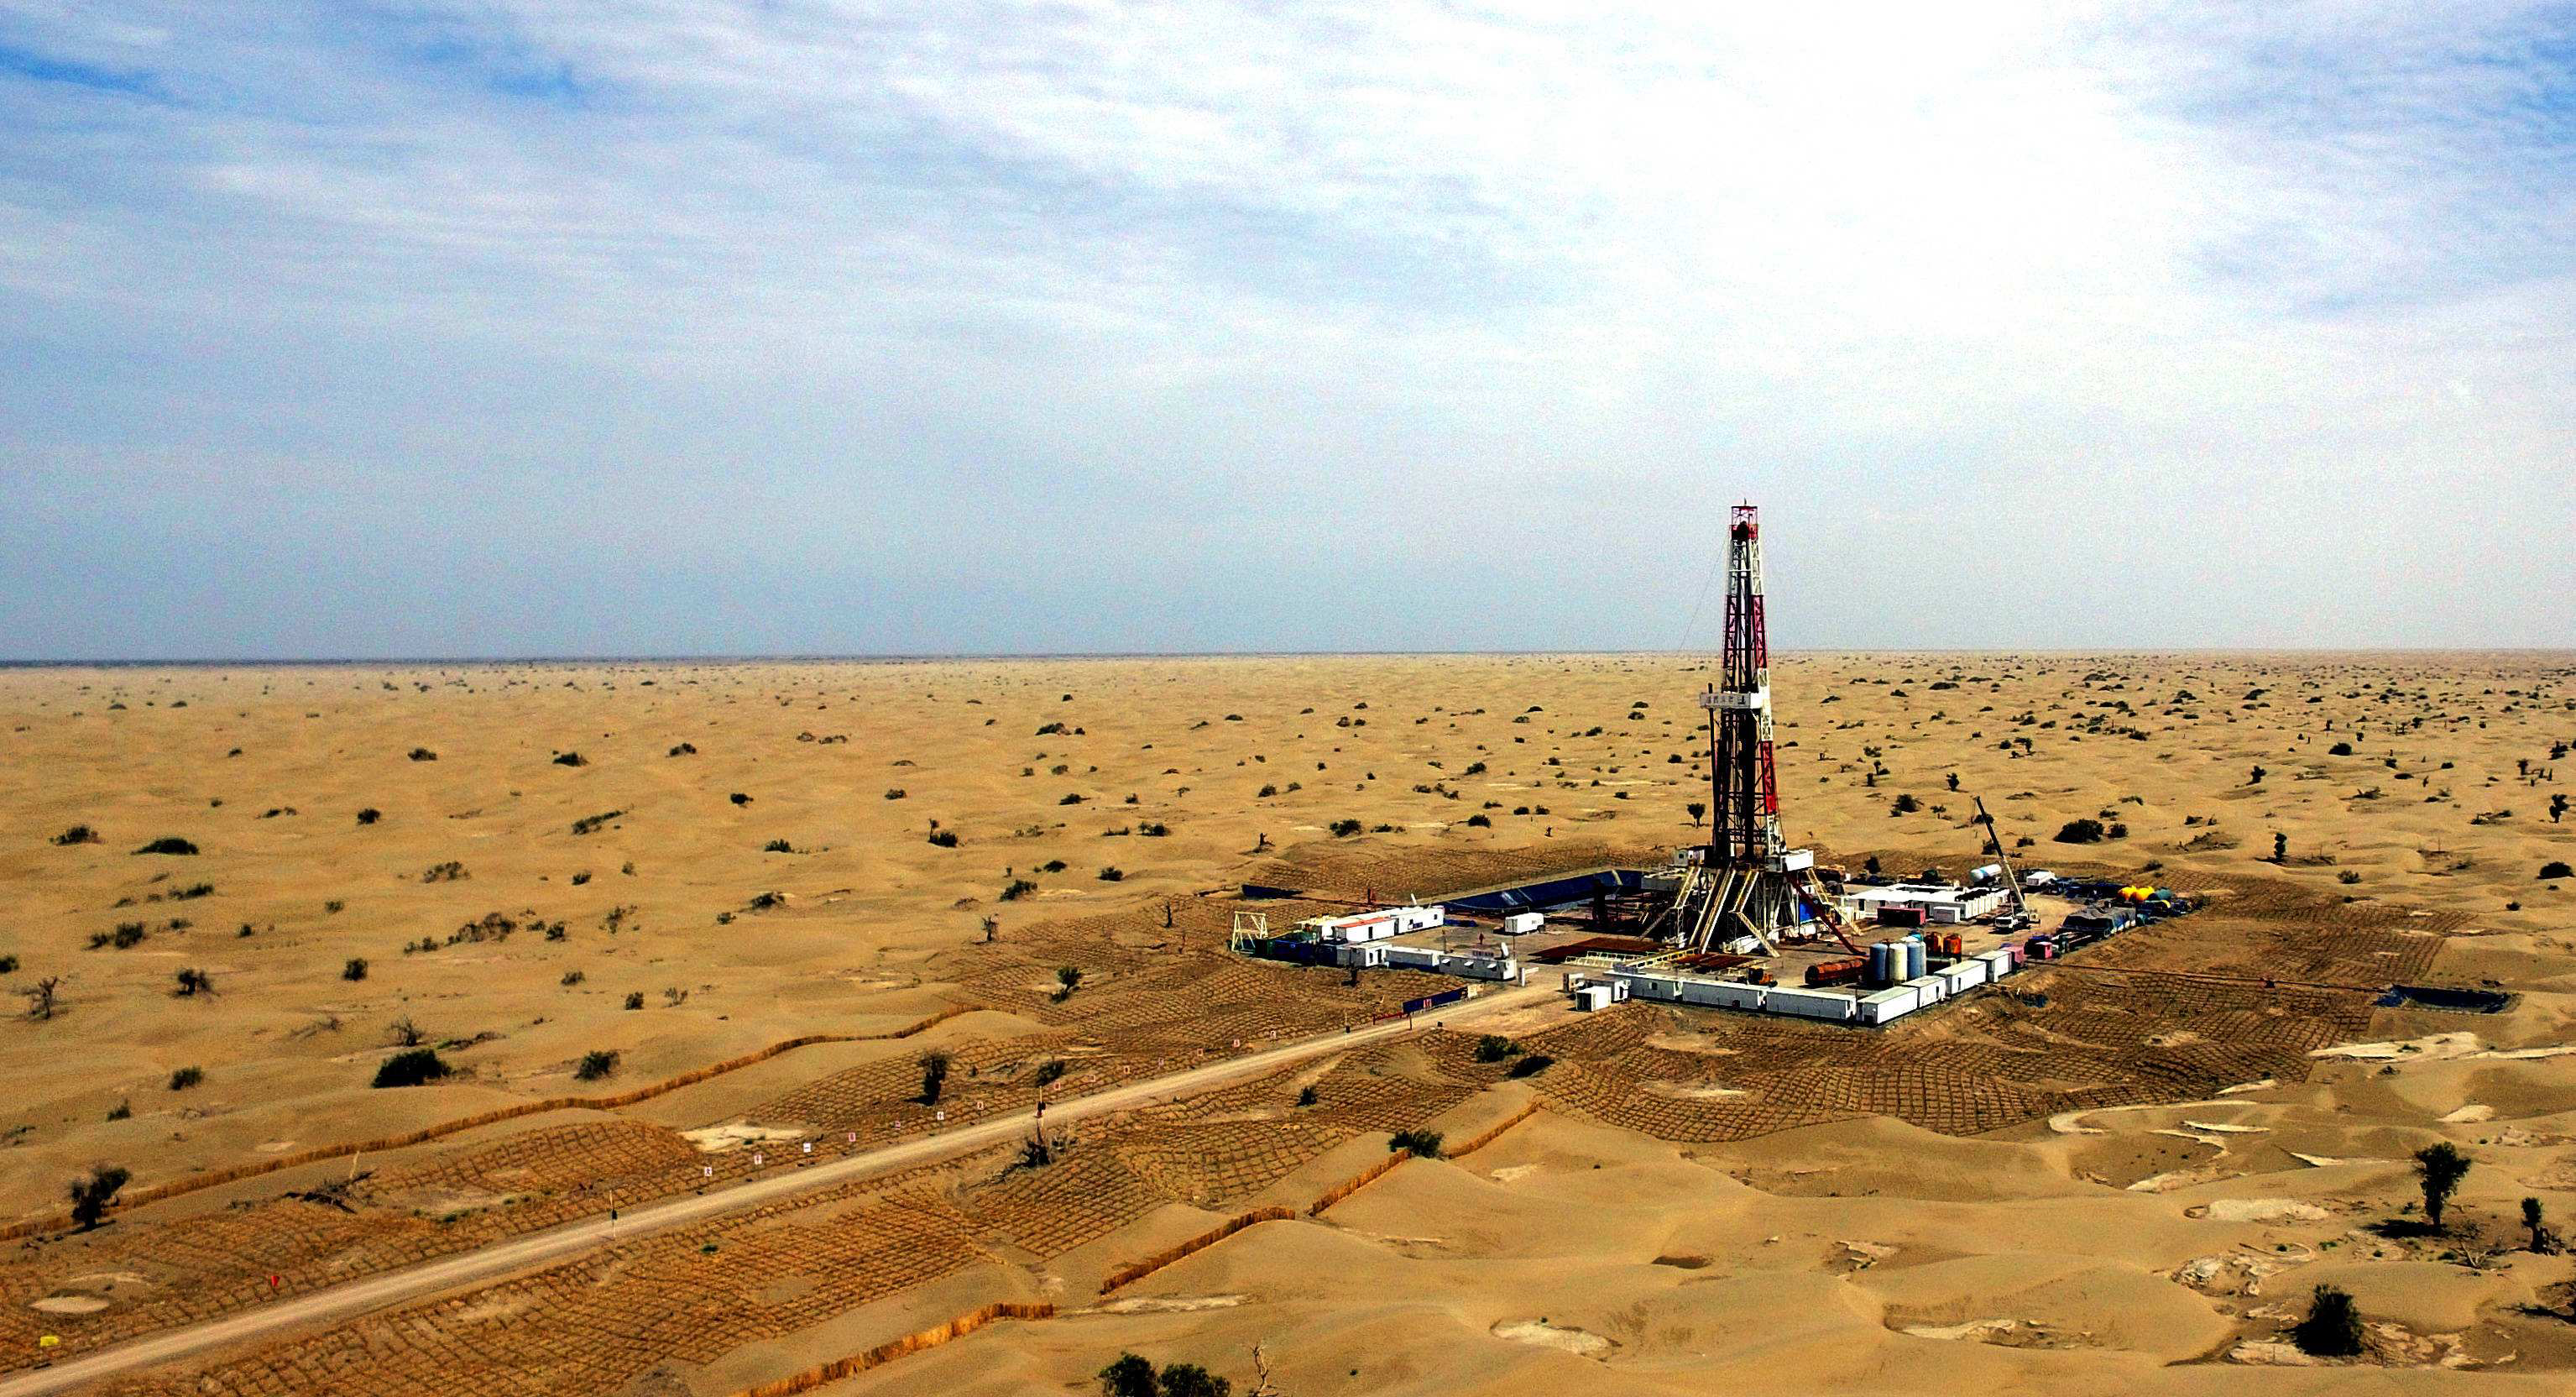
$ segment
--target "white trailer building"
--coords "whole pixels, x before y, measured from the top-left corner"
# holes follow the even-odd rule
[[[1969,887],[1917,883],[1899,884],[1859,889],[1850,900],[1861,915],[1874,917],[1886,910],[1919,911],[1926,922],[1934,924],[1959,924],[1997,911],[2004,897],[2000,887]]]
[[[1380,909],[1370,912],[1309,919],[1299,923],[1299,927],[1311,930],[1321,942],[1351,943],[1381,940],[1446,924],[1446,906],[1417,904]]]

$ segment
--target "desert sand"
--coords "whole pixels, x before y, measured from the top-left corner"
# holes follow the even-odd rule
[[[2539,874],[2576,851],[2550,800],[2576,786],[2576,666],[2567,655],[1933,655],[1795,655],[1774,667],[1787,828],[1837,862],[1959,871],[1982,861],[1968,798],[1982,796],[2027,865],[2131,873],[2212,899],[2208,912],[2104,945],[2073,967],[1868,1035],[1652,1007],[1517,1012],[1507,1031],[1558,1065],[1516,1080],[1443,1030],[1089,1127],[1043,1167],[986,1154],[614,1249],[544,1273],[240,1351],[123,1384],[128,1392],[738,1392],[998,1301],[1054,1305],[831,1385],[831,1391],[1075,1392],[1123,1350],[1253,1383],[1256,1343],[1280,1392],[1856,1390],[2325,1391],[2355,1374],[2307,1366],[2278,1341],[2316,1283],[2350,1290],[2373,1329],[2365,1366],[2405,1388],[2560,1390],[2576,1377],[2570,1258],[2518,1250],[2520,1198],[2576,1220],[2576,880]],[[0,673],[0,872],[13,991],[55,979],[54,1011],[0,1022],[10,1095],[0,1201],[25,1232],[0,1266],[0,1348],[13,1368],[769,1167],[790,1149],[891,1139],[1371,1017],[1435,981],[1245,964],[1222,946],[1247,877],[1333,897],[1454,891],[1525,872],[1646,858],[1693,837],[1686,802],[1705,798],[1695,656],[1509,656],[8,670]],[[568,1107],[190,1190],[187,1181],[561,1098],[622,1095],[815,1035],[829,1038],[614,1108]],[[2409,1235],[2410,1151],[2443,1139],[2476,1160],[2445,1236]],[[2497,1016],[2380,1008],[2341,987],[2401,980],[2511,990]],[[1511,1124],[1463,1158],[1410,1160],[1313,1216],[1318,1196],[1385,1159],[1389,1132],[1426,1127],[1456,1142]],[[65,1182],[101,1161],[131,1170],[133,1202],[92,1233],[61,1225]],[[1103,1296],[1118,1268],[1255,1208],[1291,1210]],[[457,1075],[426,1087],[369,1086],[401,1037],[434,1047]],[[940,1107],[913,1101],[926,1049],[956,1063]],[[2123,831],[2098,845],[2053,839],[2078,817]],[[2279,976],[2275,991],[2176,975]]]

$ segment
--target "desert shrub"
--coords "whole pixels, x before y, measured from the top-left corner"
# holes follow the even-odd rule
[[[1056,976],[1059,987],[1052,996],[1055,1001],[1060,1002],[1068,998],[1078,988],[1084,973],[1079,967],[1065,966],[1059,968]]]
[[[1036,884],[1024,878],[1015,878],[999,893],[999,901],[1014,901],[1038,891]]]
[[[1918,812],[1921,808],[1919,800],[1910,793],[1903,793],[1896,797],[1891,806],[1891,816]]]
[[[415,746],[407,755],[409,760],[416,762],[438,761],[438,754],[428,748]]]
[[[687,755],[696,755],[698,750],[693,743],[685,741],[668,749],[666,756],[674,758]]]
[[[931,832],[927,837],[927,842],[933,846],[943,848],[956,848],[959,844],[959,836],[953,831],[943,829]]]
[[[577,751],[568,751],[556,755],[552,760],[553,764],[569,767],[580,767],[588,764],[586,759],[581,756]]]
[[[2064,823],[2054,837],[2056,842],[2075,844],[2099,842],[2105,837],[2105,828],[2101,821],[2089,818],[2079,818]]]
[[[1102,1397],[1156,1397],[1156,1372],[1151,1362],[1131,1352],[1123,1352],[1117,1359],[1100,1370],[1096,1376]]]
[[[1295,1104],[1300,1107],[1317,1105],[1319,1099],[1319,1091],[1314,1085],[1309,1084],[1300,1088],[1295,1100]]]
[[[130,1119],[132,1114],[130,1099],[122,1099],[107,1112],[105,1119],[112,1122]]]
[[[1264,784],[1257,794],[1257,798],[1270,798],[1278,795],[1278,788],[1272,784]]]
[[[1063,872],[1067,866],[1061,859],[1051,859],[1038,865],[1036,871],[1049,874]]]
[[[615,1071],[620,1059],[620,1053],[612,1050],[594,1050],[585,1054],[575,1069],[576,1079],[584,1081],[594,1081],[607,1077]]]
[[[2339,883],[2346,885],[2355,885],[2361,882],[2361,874],[2354,870],[2347,869],[2339,872],[2337,876]]]
[[[1231,1397],[1231,1381],[1211,1374],[1198,1364],[1177,1363],[1165,1366],[1158,1378],[1159,1397]]]
[[[52,838],[51,842],[58,846],[70,846],[102,842],[102,837],[91,827],[85,824],[75,824]]]
[[[2292,1330],[2293,1343],[2304,1353],[2321,1357],[2354,1356],[2364,1351],[2362,1323],[2350,1295],[2337,1287],[2320,1284],[2313,1289],[2310,1311]]]
[[[361,957],[353,957],[345,960],[342,975],[345,981],[362,981],[367,978],[369,967],[368,959]]]
[[[2542,867],[2537,876],[2541,880],[2576,878],[2576,871],[2566,861],[2551,861]]]
[[[921,1090],[918,1099],[922,1105],[935,1105],[939,1100],[952,1065],[952,1059],[946,1051],[933,1050],[922,1055],[918,1060],[921,1084]]]
[[[71,1217],[76,1227],[85,1231],[98,1226],[114,1197],[131,1177],[129,1171],[120,1166],[101,1164],[92,1167],[88,1174],[71,1182],[68,1187]]]
[[[728,796],[729,802],[738,807],[745,807],[754,799],[746,793],[735,792]]]
[[[1481,813],[1469,816],[1465,822],[1466,826],[1474,828],[1491,828],[1491,818]]]
[[[1507,1076],[1513,1078],[1524,1078],[1536,1075],[1553,1065],[1553,1057],[1540,1053],[1529,1053],[1517,1059],[1508,1071]]]
[[[1488,1034],[1481,1037],[1474,1052],[1475,1061],[1482,1063],[1493,1063],[1502,1061],[1523,1051],[1514,1041],[1506,1036]]]
[[[2128,838],[2129,830],[2124,822],[2113,822],[2106,827],[2104,832],[2106,838],[2115,840]]]
[[[458,861],[450,860],[432,866],[424,871],[421,880],[424,884],[465,880],[471,876],[465,867]]]
[[[644,1000],[643,991],[631,991],[624,997],[623,1008],[629,1011],[638,1011],[643,1008]]]
[[[1408,1150],[1418,1158],[1439,1158],[1441,1154],[1442,1134],[1436,1132],[1414,1129],[1395,1133],[1389,1140],[1389,1150]]]
[[[1067,1065],[1062,1059],[1048,1059],[1038,1067],[1033,1080],[1036,1087],[1043,1088],[1062,1078],[1067,1070]]]
[[[19,967],[19,958],[14,954],[0,954],[0,974],[6,974],[15,973]]]
[[[188,1066],[173,1071],[168,1082],[168,1089],[175,1092],[191,1089],[201,1084],[205,1075],[200,1067]]]
[[[1335,820],[1329,827],[1331,833],[1337,837],[1346,837],[1358,834],[1363,830],[1364,826],[1360,820],[1349,818]]]
[[[586,978],[586,973],[578,968],[565,971],[559,982],[563,986],[567,987],[576,986],[584,982]]]
[[[215,886],[209,882],[201,882],[172,891],[168,896],[171,901],[192,900],[212,895],[216,891]]]
[[[356,823],[362,826],[370,826],[379,822],[381,818],[381,811],[373,807],[366,807],[356,813]]]
[[[1071,806],[1083,803],[1085,797],[1078,793],[1068,793],[1058,801],[1060,806]]]
[[[597,813],[577,820],[571,827],[572,833],[577,836],[587,835],[594,832],[621,817],[626,812],[621,809]]]
[[[1104,866],[1098,870],[1097,876],[1100,881],[1115,882],[1123,880],[1125,874],[1122,870],[1114,866]]]
[[[1160,822],[1146,822],[1139,824],[1136,828],[1136,833],[1141,836],[1148,837],[1163,837],[1169,834],[1168,826]]]
[[[2338,741],[2329,748],[2329,755],[2340,757],[2352,755],[2354,750],[2349,742]]]
[[[789,841],[782,839],[773,839],[762,845],[762,851],[766,853],[793,853],[793,848]]]
[[[177,987],[175,994],[184,997],[192,997],[202,992],[211,995],[213,991],[210,974],[200,969],[191,967],[178,970],[175,975]]]
[[[152,841],[134,851],[136,855],[154,855],[193,856],[199,853],[198,847],[187,839],[176,837],[162,837]]]
[[[895,787],[886,789],[882,798],[889,801],[899,800],[907,798],[908,793],[904,788]]]
[[[372,1082],[374,1088],[393,1088],[417,1086],[442,1080],[452,1075],[455,1069],[442,1059],[434,1049],[427,1047],[413,1047],[396,1053],[381,1062]]]

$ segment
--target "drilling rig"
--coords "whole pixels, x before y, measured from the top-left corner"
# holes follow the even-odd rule
[[[1682,879],[1674,909],[1683,948],[1704,953],[1750,938],[1772,954],[1783,940],[1830,934],[1856,955],[1862,952],[1816,874],[1812,850],[1786,848],[1779,821],[1758,512],[1749,502],[1730,510],[1727,608],[1720,681],[1698,696],[1707,717],[1712,811],[1710,838]]]

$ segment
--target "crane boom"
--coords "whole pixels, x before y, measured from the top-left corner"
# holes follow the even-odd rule
[[[1976,810],[1976,820],[1984,829],[1989,849],[2002,872],[2013,913],[2024,913],[2029,909],[2017,874],[1999,839],[1994,818],[1987,812],[1980,797],[1972,797]]]

